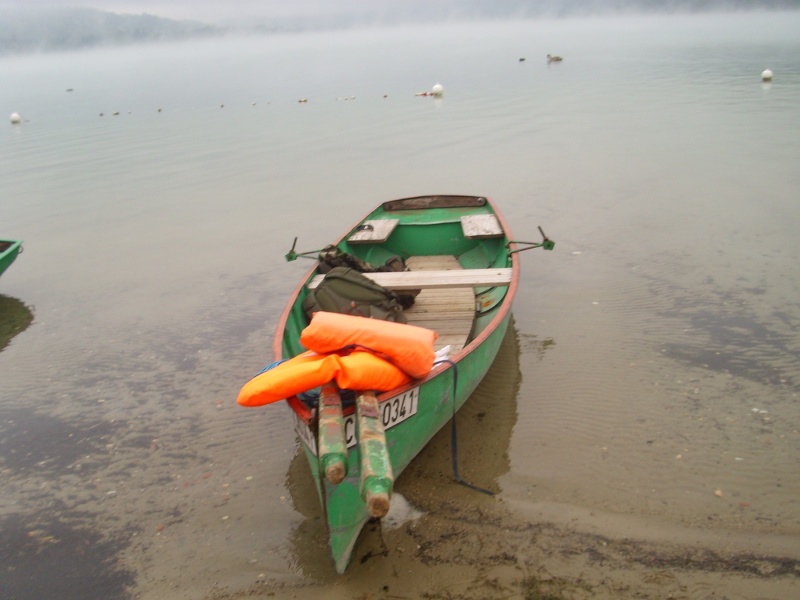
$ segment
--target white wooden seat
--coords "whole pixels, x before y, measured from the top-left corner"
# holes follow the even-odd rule
[[[506,286],[510,284],[512,275],[512,269],[508,268],[474,269],[464,269],[460,267],[456,269],[415,270],[396,272],[363,273],[364,275],[385,288],[396,290],[435,289],[464,288]],[[325,275],[316,275],[309,284],[309,289],[315,289],[323,279]]]
[[[481,239],[502,237],[504,234],[501,226],[497,218],[494,214],[478,214],[474,215],[466,215],[461,217],[461,223],[464,234],[467,239]]]
[[[356,244],[361,243],[381,243],[386,241],[399,223],[399,219],[377,219],[373,220],[367,220],[348,238],[348,242]]]

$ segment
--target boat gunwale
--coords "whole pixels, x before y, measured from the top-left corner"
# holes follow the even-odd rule
[[[512,276],[503,300],[496,309],[496,313],[476,337],[460,350],[449,357],[453,364],[458,364],[479,347],[497,328],[503,321],[511,310],[518,286],[520,273],[520,262],[516,252],[510,252],[516,248],[516,244],[510,240],[511,234],[508,222],[488,196],[478,196],[484,199],[499,221],[508,243],[509,258],[511,262]],[[289,318],[301,292],[314,275],[318,265],[313,265],[296,286],[283,310],[276,326],[273,344],[273,360],[278,361],[283,359],[283,340]],[[452,365],[448,363],[439,363],[424,378],[413,380],[408,383],[376,395],[379,403],[384,402],[416,387],[420,387],[447,371]],[[289,406],[296,415],[308,425],[312,421],[313,411],[295,396],[286,399]],[[375,211],[375,207],[353,224],[335,243],[337,245],[345,239],[348,233]],[[346,407],[343,412],[349,414],[355,411],[355,407]],[[385,204],[381,203],[378,208]]]
[[[0,276],[15,262],[17,258],[23,251],[23,240],[2,238],[0,241]]]
[[[0,246],[0,256],[13,252],[16,249],[20,249],[22,245],[23,241],[21,240],[12,239],[0,238],[0,244],[8,244],[4,247]]]

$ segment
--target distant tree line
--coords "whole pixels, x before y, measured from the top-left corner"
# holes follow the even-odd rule
[[[125,44],[185,39],[194,37],[216,35],[222,31],[217,27],[193,21],[177,21],[146,14],[136,15],[115,14],[93,9],[63,9],[35,10],[0,10],[0,54],[7,54],[39,51],[72,50],[111,44]]]
[[[453,0],[449,2],[432,2],[428,0],[408,0],[394,4],[390,10],[409,12],[413,10],[416,14],[438,15],[442,17],[489,18],[522,17],[559,17],[624,13],[655,13],[659,14],[675,12],[689,13],[694,12],[793,9],[800,7],[800,0]]]
[[[306,15],[293,17],[249,19],[246,25],[220,27],[194,21],[179,21],[146,14],[136,15],[110,13],[94,9],[0,9],[0,54],[80,49],[106,45],[167,41],[218,35],[231,31],[243,31],[255,34],[296,31],[343,29],[367,25],[384,25],[452,20],[476,20],[644,13],[649,14],[735,11],[750,10],[787,10],[800,9],[800,0],[448,0],[405,0],[401,2],[363,5],[359,12],[349,11],[346,3],[342,3],[339,10],[329,10],[317,17]]]

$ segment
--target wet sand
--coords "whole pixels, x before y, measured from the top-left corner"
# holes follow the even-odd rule
[[[484,497],[447,480],[446,473],[436,479],[417,472],[397,486],[425,515],[389,531],[377,524],[368,525],[360,540],[350,569],[341,577],[324,567],[327,555],[324,526],[312,516],[298,532],[304,539],[304,563],[319,565],[318,573],[308,573],[304,583],[292,584],[273,580],[268,573],[254,574],[252,585],[244,589],[217,588],[203,597],[209,600],[251,597],[301,598],[399,598],[464,599],[495,598],[601,599],[632,598],[654,599],[675,598],[779,599],[796,597],[800,591],[800,554],[792,536],[762,536],[755,545],[752,536],[679,529],[633,518],[607,515],[561,505],[519,505]],[[448,498],[425,491],[450,485]]]
[[[794,535],[764,534],[676,525],[672,522],[520,497],[512,492],[488,496],[454,482],[450,463],[451,432],[443,429],[398,480],[395,499],[400,505],[397,522],[369,524],[360,538],[350,567],[342,577],[334,573],[329,556],[325,528],[303,457],[296,455],[289,470],[293,504],[306,518],[292,534],[292,546],[303,574],[303,581],[290,581],[267,570],[252,569],[250,585],[242,588],[220,585],[203,597],[209,600],[252,597],[299,598],[414,598],[447,599],[510,598],[538,599],[629,598],[655,599],[672,598],[789,598],[800,594],[800,552]],[[461,474],[468,482],[500,492],[496,481],[509,471],[508,437],[517,420],[516,400],[522,376],[516,368],[519,346],[516,331],[511,331],[491,372],[457,417]],[[551,342],[529,343],[545,353]],[[464,440],[484,440],[483,447],[468,446]]]
[[[491,598],[603,599],[630,598],[656,599],[673,598],[794,598],[800,591],[800,559],[779,541],[774,553],[733,550],[729,541],[722,549],[713,544],[652,541],[577,531],[574,525],[570,527],[510,515],[501,509],[460,502],[435,506],[442,515],[423,519],[399,530],[381,533],[378,527],[369,528],[362,540],[356,562],[346,574],[339,579],[313,578],[306,584],[296,586],[276,584],[265,578],[244,590],[233,593],[218,589],[203,597],[215,600],[250,597],[307,598],[395,598],[468,599]]]

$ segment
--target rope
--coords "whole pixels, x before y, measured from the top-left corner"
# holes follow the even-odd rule
[[[257,373],[252,377],[255,377],[268,371],[276,367],[280,364],[284,362],[289,359],[284,359],[276,361],[275,361],[267,365]]]
[[[444,359],[434,364],[440,364],[444,363],[448,364],[452,367],[453,375],[453,415],[451,421],[451,452],[454,477],[457,482],[471,489],[491,496],[495,496],[494,492],[467,482],[460,477],[458,466],[458,448],[457,437],[456,414],[456,399],[457,377],[457,366],[452,360]]]
[[[320,411],[316,410],[313,414],[312,419],[316,429],[315,438],[317,466],[320,495],[324,520],[330,537],[332,532],[328,514],[326,481],[321,458],[320,446],[319,442],[320,434],[319,419],[320,421]]]

